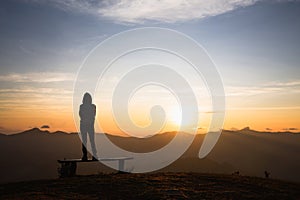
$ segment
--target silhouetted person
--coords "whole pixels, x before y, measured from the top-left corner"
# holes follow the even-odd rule
[[[86,147],[87,143],[87,133],[88,133],[91,145],[93,156],[92,160],[97,160],[97,151],[95,146],[94,135],[94,124],[96,112],[96,107],[92,102],[92,98],[90,94],[89,93],[85,93],[83,97],[82,103],[80,106],[79,114],[80,118],[80,130],[82,138],[82,149],[83,155],[82,160],[88,160],[87,155],[87,151]]]
[[[265,177],[265,178],[269,178],[270,174],[270,172],[266,171],[264,171]]]

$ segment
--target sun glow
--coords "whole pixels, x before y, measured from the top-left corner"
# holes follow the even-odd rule
[[[172,107],[172,109],[170,109],[169,116],[168,115],[168,120],[173,124],[177,126],[180,126],[181,124],[182,118],[181,114],[182,116],[181,109],[178,107]]]

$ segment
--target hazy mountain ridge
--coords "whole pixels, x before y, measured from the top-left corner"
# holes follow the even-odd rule
[[[183,171],[221,173],[231,173],[238,170],[241,174],[255,176],[263,176],[264,169],[271,172],[271,177],[295,181],[300,181],[300,159],[297,152],[300,152],[300,134],[287,134],[283,133],[273,134],[266,134],[249,129],[240,131],[230,131],[224,130],[218,142],[210,154],[204,159],[198,159],[198,152],[205,136],[201,134],[196,135],[192,144],[182,156],[179,160],[159,171]],[[2,161],[0,168],[1,182],[57,177],[57,159],[70,158],[81,158],[81,142],[77,134],[68,133],[60,131],[53,132],[53,133],[35,128],[17,134],[4,136],[0,140],[0,157]],[[114,136],[106,134],[111,141],[122,148],[135,152],[148,152],[162,147],[172,140],[176,133],[170,132],[155,135],[144,139],[138,138]],[[113,170],[100,163],[93,164],[83,164],[78,167],[79,173],[84,174],[103,172],[112,172]],[[187,137],[192,137],[192,135],[185,133],[180,133]],[[105,135],[97,134],[100,138]]]
[[[300,134],[300,132],[282,131],[259,131],[249,128],[251,127],[246,127],[239,130],[231,130],[223,129],[222,132],[233,133],[246,133],[269,134]],[[10,134],[0,133],[0,135],[5,135],[10,136],[22,134],[33,133],[37,133],[56,134],[79,134],[76,132],[68,132],[59,130],[52,132],[35,127],[21,132]],[[172,131],[168,132],[159,133],[151,135],[144,137],[147,138],[155,137],[166,134],[173,135],[177,133],[176,131]],[[119,136],[115,134],[107,133],[95,133],[98,134],[105,134],[114,137],[122,137],[124,136]],[[144,138],[133,137],[128,135],[129,138],[144,139]],[[190,133],[186,133],[184,134],[188,134]]]
[[[223,131],[231,132],[246,133],[251,133],[266,134],[300,134],[300,132],[283,131],[258,131],[250,128],[250,127],[246,127],[240,130],[225,130]]]

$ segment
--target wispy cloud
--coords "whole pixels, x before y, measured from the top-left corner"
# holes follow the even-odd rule
[[[211,0],[207,1],[203,0],[105,0],[101,1],[89,0],[54,0],[50,1],[42,0],[39,1],[35,0],[30,0],[39,3],[49,3],[56,6],[61,9],[97,15],[98,16],[107,18],[117,22],[126,23],[135,23],[142,24],[149,21],[168,23],[183,22],[192,20],[196,20],[211,16],[214,16],[228,12],[241,7],[252,5],[260,0]]]
[[[243,106],[245,107],[228,107],[226,108],[227,112],[229,110],[233,111],[232,110],[240,111],[238,110],[247,111],[247,110],[254,111],[267,111],[272,110],[270,111],[279,110],[300,110],[300,106],[283,106],[279,107],[273,106],[265,107],[267,106],[255,107],[247,107]]]
[[[47,88],[41,87],[37,84],[36,86],[32,87],[27,86],[25,87],[20,87],[16,89],[6,88],[8,89],[0,89],[0,110],[2,110],[2,114],[7,113],[5,114],[15,111],[21,112],[25,110],[27,111],[31,110],[36,112],[39,111],[46,110],[50,112],[59,110],[59,112],[70,112],[70,107],[72,104],[72,89],[54,88]]]
[[[296,128],[284,128],[281,130],[290,131],[296,131],[300,129]]]
[[[40,4],[50,4],[57,7],[57,8],[62,9],[66,11],[73,11],[87,13],[94,13],[97,8],[98,8],[106,1],[88,0],[45,0],[24,0],[22,1],[28,2],[32,2]]]
[[[226,96],[248,96],[264,94],[276,93],[280,92],[287,93],[300,93],[300,81],[296,80],[291,80],[293,81],[279,82],[270,82],[263,84],[259,86],[255,85],[256,86],[229,86],[225,87],[226,91]]]
[[[294,81],[284,82],[270,82],[265,84],[264,86],[277,87],[283,87],[296,86],[300,86],[300,81],[298,80]]]
[[[28,82],[37,83],[45,83],[58,82],[71,81],[75,80],[75,74],[71,73],[64,73],[46,72],[42,72],[38,73],[22,73],[24,74],[19,73],[15,73],[4,75],[0,75],[0,82],[9,82],[30,83]]]
[[[31,110],[35,111],[40,110],[59,110],[62,112],[68,112],[69,107],[72,103],[72,82],[75,78],[75,74],[71,73],[45,72],[38,73],[18,73],[3,75],[0,76],[0,82],[1,86],[0,91],[0,111],[7,113],[14,111],[20,112],[26,110]]]
[[[25,94],[38,93],[42,95],[49,94],[72,95],[73,91],[69,89],[68,91],[68,89],[48,88],[37,87],[33,88],[25,87],[26,88],[22,87],[24,88],[12,89],[0,89],[0,95],[5,93],[6,94],[14,94],[15,97],[16,93],[23,93]]]

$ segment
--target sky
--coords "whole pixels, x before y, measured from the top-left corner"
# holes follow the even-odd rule
[[[76,131],[72,108],[73,86],[77,72],[84,59],[96,45],[113,35],[133,28],[152,27],[168,28],[186,34],[203,46],[217,67],[222,78],[226,97],[226,115],[224,129],[240,129],[247,126],[257,130],[289,131],[299,131],[300,127],[300,25],[300,1],[294,0],[229,0],[195,1],[181,0],[144,1],[136,0],[88,1],[77,0],[2,0],[0,4],[0,133],[12,133],[48,124],[51,130]],[[158,102],[166,106],[170,122],[163,131],[171,131],[177,128],[178,114],[176,99],[158,89],[161,99],[152,100],[151,92],[154,86],[141,91],[137,96],[136,103],[131,108],[132,119],[141,127],[149,122],[149,106]],[[107,113],[96,113],[104,118],[104,131],[117,134],[121,131],[114,125],[108,109]],[[206,129],[209,124],[209,117],[203,117],[198,129]],[[210,109],[204,109],[203,115],[210,115]],[[210,102],[207,98],[202,102]]]

